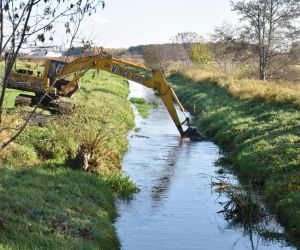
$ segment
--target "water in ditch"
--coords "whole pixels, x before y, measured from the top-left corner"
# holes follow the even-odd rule
[[[129,134],[130,148],[123,161],[123,170],[136,183],[140,190],[131,201],[117,201],[119,216],[115,224],[121,244],[122,249],[129,250],[160,249],[180,250],[187,249],[214,249],[218,250],[235,249],[297,249],[289,245],[283,240],[269,240],[257,234],[255,230],[247,230],[241,226],[233,224],[226,220],[222,213],[217,213],[224,208],[219,202],[226,202],[227,197],[221,197],[212,187],[214,176],[218,176],[217,172],[218,168],[214,164],[220,156],[220,150],[215,144],[209,141],[197,142],[187,142],[181,141],[176,128],[159,98],[154,95],[152,91],[134,83],[130,83],[131,96],[144,98],[148,101],[158,103],[158,108],[151,111],[148,119],[144,120],[136,113],[136,129]],[[278,232],[282,232],[282,228],[273,221],[269,221],[270,227]],[[234,181],[234,176],[226,176]]]

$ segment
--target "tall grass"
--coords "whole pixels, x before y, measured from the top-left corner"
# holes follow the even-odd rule
[[[219,86],[223,88],[230,94],[234,97],[239,98],[243,100],[252,100],[254,99],[263,101],[268,103],[279,104],[291,104],[300,107],[300,86],[297,82],[293,82],[284,80],[270,81],[263,81],[255,79],[245,78],[238,78],[223,74],[221,72],[211,69],[207,70],[202,70],[198,68],[192,67],[181,67],[176,71],[183,74],[187,78],[197,81],[208,81],[213,82]]]
[[[113,173],[107,173],[102,175],[103,180],[107,183],[108,183],[113,192],[117,195],[118,198],[124,199],[128,199],[132,198],[133,194],[139,192],[139,188],[130,180],[128,176],[125,175],[120,172],[115,172]]]

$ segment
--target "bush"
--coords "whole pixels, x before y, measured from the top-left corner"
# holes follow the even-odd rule
[[[201,43],[197,43],[197,44],[192,45],[191,49],[189,53],[190,59],[193,63],[199,66],[204,66],[212,62],[214,58],[213,54],[206,45]]]

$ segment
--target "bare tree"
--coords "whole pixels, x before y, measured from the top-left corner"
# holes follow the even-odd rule
[[[244,23],[242,37],[248,41],[253,47],[255,52],[258,56],[259,62],[259,74],[261,80],[268,80],[273,72],[271,69],[273,64],[277,62],[277,58],[285,54],[288,54],[293,41],[299,38],[299,31],[295,21],[300,16],[300,4],[299,0],[240,0],[236,1],[232,1],[233,11],[237,12],[241,17],[241,19]],[[288,62],[283,62],[282,67],[288,64]]]
[[[300,44],[298,43],[293,43],[291,46],[289,55],[293,61],[297,64],[299,64],[300,62]]]
[[[166,71],[169,63],[172,58],[173,53],[172,52],[172,46],[168,44],[161,44],[159,45],[149,45],[144,48],[143,57],[145,62],[148,67],[161,71],[163,73]]]
[[[226,73],[231,72],[234,66],[236,57],[235,54],[235,45],[237,40],[236,35],[237,32],[236,28],[232,25],[227,23],[223,23],[221,26],[217,27],[214,29],[214,33],[211,35],[211,39],[213,43],[213,51],[217,62],[220,66],[223,72]]]
[[[224,73],[232,73],[235,68],[237,64],[243,63],[253,57],[253,53],[247,53],[247,46],[240,38],[240,33],[239,29],[235,26],[229,23],[224,22],[221,26],[215,28],[213,33],[211,35],[211,40],[210,47],[214,54],[216,62],[217,62]]]
[[[182,57],[185,62],[188,63],[190,62],[189,52],[190,52],[191,47],[194,43],[198,43],[202,41],[202,38],[195,32],[181,32],[171,39],[174,44],[176,45],[181,45],[181,47],[179,47],[177,46],[179,52],[180,51],[182,53]]]
[[[48,0],[27,0],[27,2],[22,0],[0,0],[0,53],[9,52],[9,56],[6,61],[6,67],[2,77],[1,86],[2,84],[0,99],[0,128],[2,127],[3,117],[3,106],[7,85],[8,77],[12,69],[21,48],[29,44],[35,44],[39,41],[44,43],[47,38],[47,34],[50,33],[49,41],[53,41],[53,30],[63,24],[66,33],[71,33],[71,25],[74,24],[76,28],[74,32],[77,33],[81,21],[85,15],[91,15],[96,12],[97,8],[100,6],[104,7],[104,0]]]

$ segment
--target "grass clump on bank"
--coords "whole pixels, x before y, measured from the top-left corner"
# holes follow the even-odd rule
[[[254,182],[261,185],[266,201],[278,214],[281,221],[285,223],[294,236],[299,237],[300,233],[300,131],[300,112],[293,103],[268,102],[254,97],[245,99],[232,94],[227,87],[223,87],[214,79],[210,78],[199,80],[191,78],[179,73],[171,74],[168,80],[176,87],[176,93],[187,108],[193,112],[197,125],[219,145],[230,152],[230,159],[235,165],[239,173]]]
[[[34,119],[18,139],[5,150],[0,151],[0,188],[1,202],[0,213],[1,243],[0,248],[11,249],[118,249],[119,245],[114,228],[112,224],[116,214],[113,202],[113,195],[125,198],[130,197],[131,193],[138,191],[135,186],[121,171],[121,160],[128,147],[127,132],[134,126],[134,118],[130,103],[127,99],[129,91],[128,82],[104,72],[97,76],[96,71],[90,71],[84,77],[81,90],[77,92],[71,100],[76,105],[75,112],[69,115],[53,115],[38,113],[42,120]],[[69,158],[74,158],[82,144],[90,150],[89,170],[95,174],[70,170],[67,165]],[[11,126],[20,126],[27,111],[20,109],[15,112],[8,111],[5,116],[5,122]],[[0,133],[0,143],[6,141],[15,131],[8,130]]]
[[[149,115],[149,111],[156,108],[157,106],[157,104],[153,102],[154,103],[150,103],[146,102],[144,98],[139,98],[133,97],[131,98],[130,99],[131,103],[135,104],[137,107],[138,111],[142,118],[147,119]]]
[[[118,197],[122,199],[131,199],[133,194],[139,192],[139,188],[132,182],[128,176],[126,176],[119,172],[114,172],[116,173],[107,173],[103,175],[102,176],[103,180],[107,183],[114,193],[118,194]]]

